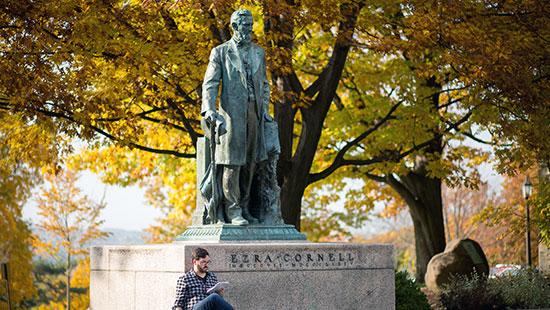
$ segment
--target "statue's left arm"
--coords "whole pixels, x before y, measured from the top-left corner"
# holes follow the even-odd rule
[[[220,82],[222,75],[221,63],[218,49],[214,48],[211,52],[207,69],[205,73],[204,79],[202,87],[202,100],[201,115],[205,116],[209,113],[216,113],[216,99],[218,96]]]

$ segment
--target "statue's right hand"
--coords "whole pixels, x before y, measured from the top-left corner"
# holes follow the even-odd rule
[[[211,124],[215,123],[216,119],[220,118],[219,117],[218,113],[215,111],[209,110],[211,111],[206,111],[204,118],[207,123]]]

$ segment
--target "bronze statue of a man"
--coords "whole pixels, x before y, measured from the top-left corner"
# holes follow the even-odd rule
[[[265,53],[262,48],[251,42],[253,20],[250,10],[237,10],[232,14],[230,22],[233,30],[233,37],[228,41],[212,49],[203,83],[201,114],[207,124],[223,123],[227,133],[220,132],[219,139],[215,147],[215,164],[221,176],[224,212],[231,224],[238,225],[257,224],[258,220],[250,214],[249,206],[251,186],[257,164],[268,159],[264,130],[265,122],[274,122],[268,113],[269,93],[269,87],[266,75]],[[216,103],[219,94],[220,104],[217,110]],[[221,82],[221,95],[217,92]]]

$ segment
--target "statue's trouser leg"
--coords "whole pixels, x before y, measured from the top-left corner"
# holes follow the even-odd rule
[[[243,217],[251,222],[251,224],[255,224],[259,221],[251,215],[249,211],[250,191],[256,167],[255,161],[251,161],[241,168],[240,179],[242,197],[241,202]]]
[[[242,216],[242,212],[240,202],[240,187],[239,183],[241,166],[229,165],[223,165],[222,187],[225,200],[225,208],[226,214],[230,222],[234,218]]]
[[[258,143],[258,126],[259,122],[257,118],[257,114],[255,110],[256,101],[250,100],[248,103],[246,151],[246,164],[242,167],[240,179],[241,188],[241,204],[243,216],[253,224],[258,223],[258,220],[251,215],[249,211],[250,191],[256,167],[256,162]]]

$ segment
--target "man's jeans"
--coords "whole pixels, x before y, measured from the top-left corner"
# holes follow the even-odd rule
[[[209,295],[209,296],[198,303],[193,307],[193,310],[234,310],[234,308],[219,295],[216,293],[214,293]]]

